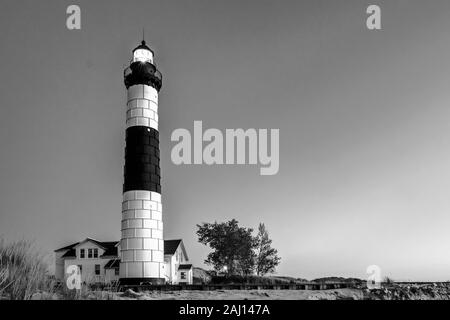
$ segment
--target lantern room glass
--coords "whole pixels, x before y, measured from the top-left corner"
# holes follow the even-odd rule
[[[138,49],[134,51],[133,56],[133,62],[139,61],[142,62],[148,62],[153,63],[153,54],[151,51],[144,49]]]

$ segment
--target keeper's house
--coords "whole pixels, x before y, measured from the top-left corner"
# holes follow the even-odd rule
[[[55,250],[55,277],[63,282],[67,276],[66,269],[71,265],[77,265],[81,273],[81,279],[83,283],[109,282],[119,280],[119,272],[120,258],[118,254],[120,251],[120,243],[117,241],[107,242],[103,242],[90,238],[84,240],[59,249]],[[175,240],[164,240],[164,271],[165,279],[167,284],[193,284],[193,271],[192,264],[188,264],[188,257],[183,243],[181,239]]]

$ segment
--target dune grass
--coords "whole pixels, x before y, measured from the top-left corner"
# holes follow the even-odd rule
[[[44,300],[49,299],[80,300],[90,299],[99,300],[107,300],[115,298],[114,293],[118,291],[118,285],[109,283],[83,284],[80,290],[72,290],[68,289],[64,282],[57,281],[55,278],[50,276],[45,258],[33,245],[30,241],[24,240],[8,243],[3,239],[0,239],[0,299],[17,300],[28,300],[32,298],[36,298]]]
[[[6,243],[4,239],[0,239],[0,297],[4,297],[13,300],[25,300],[30,299],[33,294],[40,290],[48,290],[51,285],[44,257],[34,248],[31,242],[24,240],[11,243]]]

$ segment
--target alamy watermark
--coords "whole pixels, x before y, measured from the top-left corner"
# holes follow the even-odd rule
[[[67,7],[66,12],[67,16],[66,21],[66,26],[68,30],[81,30],[81,10],[80,6],[72,4]],[[380,6],[376,5],[369,5],[366,10],[366,12],[369,16],[367,17],[366,24],[367,29],[372,30],[381,30],[381,10]]]
[[[377,5],[371,5],[367,8],[366,13],[371,15],[366,19],[366,25],[369,30],[381,30],[381,8]]]
[[[367,288],[371,290],[374,289],[380,289],[382,280],[381,277],[381,269],[379,266],[375,265],[371,265],[367,267],[366,272],[368,276],[367,281]]]
[[[68,274],[66,281],[66,285],[69,290],[74,290],[72,289],[80,290],[81,288],[81,272],[80,268],[76,265],[69,265],[66,270],[66,274]]]
[[[187,129],[180,128],[173,131],[171,137],[171,142],[179,142],[172,148],[171,155],[172,162],[176,165],[204,164],[209,165],[221,165],[225,164],[230,165],[236,164],[241,165],[260,165],[260,175],[274,175],[278,173],[279,169],[279,129],[259,129],[225,129],[225,135],[218,129],[211,128],[204,131],[202,121],[194,121],[194,127],[193,134]]]
[[[81,8],[77,5],[69,5],[66,10],[66,14],[69,15],[66,20],[66,26],[68,30],[80,30],[81,28]]]

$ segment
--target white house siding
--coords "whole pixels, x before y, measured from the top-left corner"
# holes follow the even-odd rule
[[[193,282],[193,270],[192,268],[188,270],[180,270],[176,273],[178,273],[178,281],[179,283],[192,284]],[[182,272],[186,272],[186,278],[184,279],[182,279],[181,274]]]
[[[64,269],[65,271],[64,264],[64,258],[62,258],[62,254],[63,255],[67,252],[65,251],[58,251],[60,252],[55,252],[55,275],[56,279],[63,280],[64,278]]]
[[[105,282],[105,271],[104,267],[110,259],[104,258],[99,257],[104,253],[103,249],[93,242],[88,241],[75,247],[76,253],[77,258],[66,258],[64,263],[65,278],[69,275],[66,273],[68,266],[73,265],[81,266],[82,271],[81,274],[81,281],[86,283],[97,282]],[[98,250],[98,258],[88,258],[88,249],[95,249],[96,247]],[[95,265],[100,265],[100,275],[95,275]],[[80,250],[85,248],[85,258],[80,258]]]
[[[169,282],[173,284],[175,284],[179,283],[179,275],[177,271],[180,264],[182,264],[186,263],[186,259],[183,253],[183,251],[180,244],[177,249],[173,255],[165,255],[166,272],[166,276],[169,277]]]
[[[172,263],[173,260],[171,255],[165,255],[164,259],[165,265],[165,278],[167,283],[173,283],[174,279],[174,267]]]
[[[119,279],[119,275],[116,275],[114,269],[105,269],[105,282],[118,281]]]

